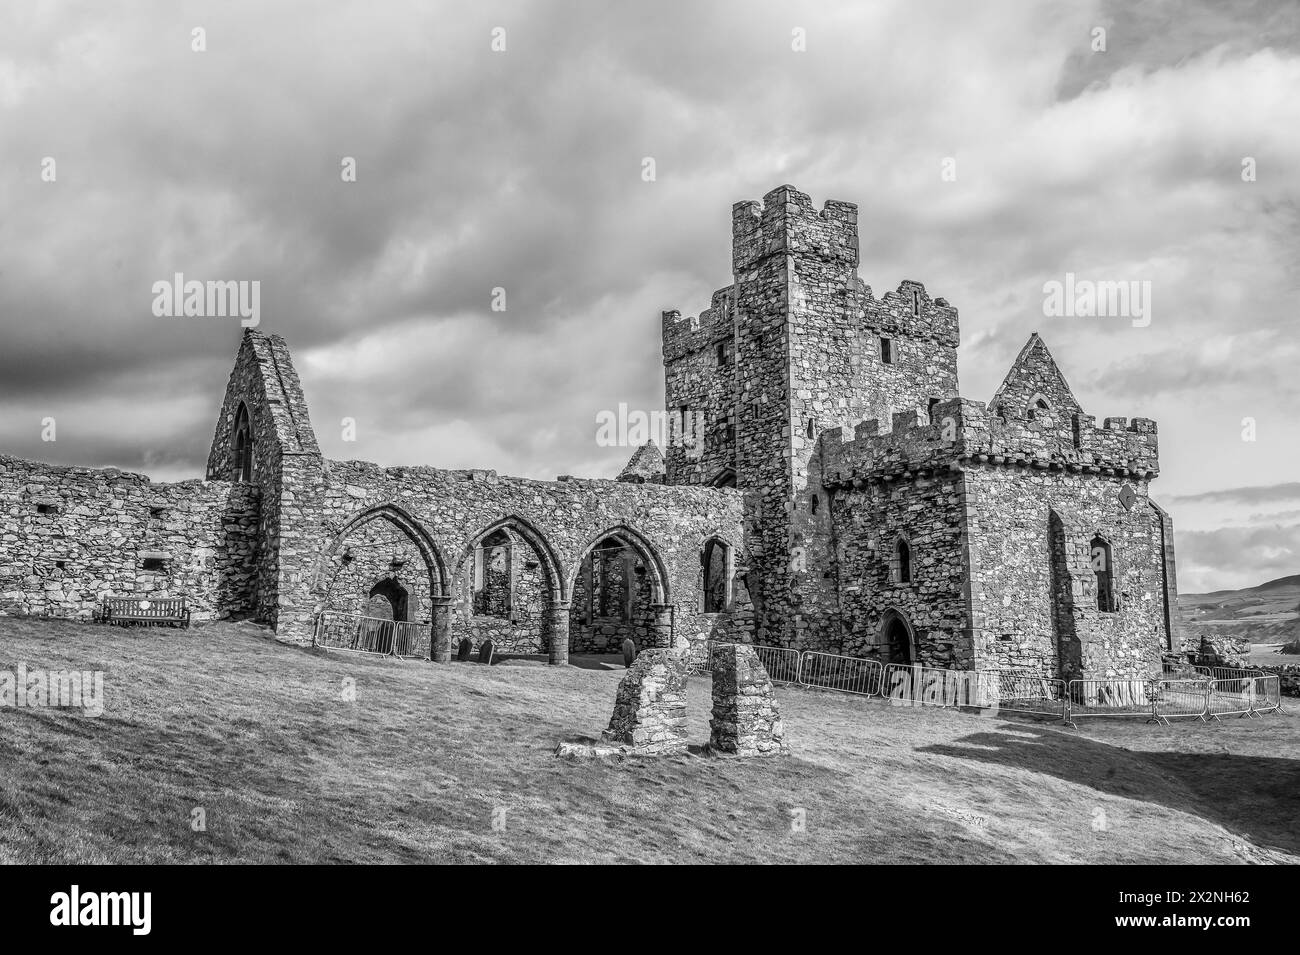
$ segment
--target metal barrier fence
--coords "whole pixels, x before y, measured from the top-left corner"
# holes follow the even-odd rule
[[[1177,718],[1208,720],[1230,715],[1254,717],[1281,709],[1280,678],[1253,669],[1165,664],[1162,677],[1063,681],[1028,670],[958,670],[899,664],[883,665],[876,660],[814,651],[799,652],[788,648],[751,645],[774,682],[888,699],[908,705],[995,710],[1056,718],[1073,727],[1078,718],[1139,718],[1162,724]],[[688,665],[691,672],[711,672],[712,650],[728,644],[709,640],[691,648]]]
[[[313,645],[324,649],[375,654],[405,658],[423,658],[428,656],[431,624],[411,621],[398,621],[338,611],[324,611],[318,616],[313,636]]]
[[[835,690],[848,693],[869,696],[880,696],[882,691],[884,668],[878,661],[806,650],[800,660],[799,683],[804,686]]]
[[[999,710],[1045,716],[1052,716],[1065,720],[1068,701],[1065,680],[1047,678],[1029,671],[977,671],[996,678],[996,703]]]
[[[930,706],[945,708],[975,707],[982,709],[997,705],[997,675],[987,671],[955,670],[917,665],[891,664],[884,667],[882,696],[897,705]]]
[[[1261,676],[1255,678],[1255,700],[1252,712],[1256,714],[1281,711],[1281,688],[1279,675]]]
[[[1206,716],[1214,718],[1233,715],[1239,716],[1251,715],[1254,711],[1256,684],[1254,679],[1208,680],[1205,699]]]
[[[752,647],[766,670],[771,680],[775,683],[800,684],[801,654],[798,650],[785,648],[756,645]]]

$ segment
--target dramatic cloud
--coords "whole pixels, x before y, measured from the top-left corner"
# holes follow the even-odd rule
[[[1300,501],[1300,482],[1288,482],[1274,485],[1227,488],[1186,495],[1178,495],[1169,499],[1172,503],[1197,503],[1201,502],[1247,504],[1255,504],[1294,501]]]
[[[1214,489],[1285,483],[1296,476],[1300,284],[1300,18],[1293,3],[941,2],[879,4],[744,2],[423,4],[412,2],[142,3],[119,9],[90,1],[0,8],[0,323],[0,450],[39,459],[130,467],[168,478],[199,475],[240,330],[236,320],[154,317],[151,284],[172,277],[261,280],[262,329],[286,336],[297,358],[322,446],[331,457],[478,467],[537,476],[616,473],[630,451],[594,444],[597,411],[662,406],[658,311],[698,312],[729,281],[729,206],[783,184],[861,204],[863,278],[878,291],[917,278],[961,308],[963,391],[986,401],[1030,331],[1041,330],[1090,414],[1151,416],[1160,422],[1163,474],[1154,491],[1174,507],[1180,534],[1254,524],[1244,502],[1195,498]],[[1045,318],[1043,284],[1066,276],[1152,283],[1151,325],[1137,328],[1128,318]],[[1201,553],[1206,573],[1271,574],[1272,558],[1229,534]],[[342,418],[357,420],[356,443],[341,440]],[[45,418],[57,419],[57,442],[40,440]],[[357,182],[341,179],[344,157],[356,159]],[[656,160],[656,181],[642,181],[643,158]],[[506,51],[490,49],[495,27],[505,28]],[[206,52],[192,51],[194,29],[205,30]],[[496,288],[506,290],[506,311],[491,310]],[[793,30],[804,30],[806,53],[792,50]],[[56,161],[57,181],[42,180],[45,159]],[[956,181],[941,177],[945,159],[955,160]]]

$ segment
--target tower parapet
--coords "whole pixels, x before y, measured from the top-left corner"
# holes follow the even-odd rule
[[[932,298],[922,283],[904,279],[895,290],[886,292],[881,299],[876,299],[870,286],[859,282],[853,296],[859,323],[864,330],[886,337],[930,341],[954,349],[959,345],[958,310],[941,297]]]
[[[821,210],[815,208],[809,196],[787,184],[769,191],[761,202],[750,200],[733,203],[733,270],[737,275],[748,271],[761,261],[775,255],[810,256],[855,270],[859,262],[858,208],[855,203],[826,199]]]
[[[712,292],[710,307],[700,312],[698,316],[683,316],[679,310],[666,310],[661,313],[663,359],[668,363],[704,349],[714,347],[721,340],[731,341],[733,334],[730,305],[732,285]]]
[[[887,431],[881,431],[878,419],[868,419],[855,426],[853,438],[846,441],[841,430],[826,431],[821,440],[824,485],[834,487],[861,480],[971,464],[1002,465],[1151,479],[1159,474],[1157,424],[1148,418],[1107,418],[1099,428],[1093,416],[1079,413],[1062,422],[1046,411],[1033,418],[1009,418],[989,411],[985,403],[960,397],[936,402],[927,414],[914,410],[895,413]]]

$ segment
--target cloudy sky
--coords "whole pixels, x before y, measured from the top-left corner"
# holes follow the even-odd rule
[[[1089,413],[1158,419],[1164,469],[1154,492],[1176,517],[1182,590],[1247,586],[1300,568],[1300,4],[1279,2],[784,2],[531,3],[257,2],[39,3],[15,0],[0,12],[0,452],[57,462],[119,466],[166,479],[200,476],[240,329],[238,319],[155,317],[152,283],[173,276],[261,281],[261,328],[289,339],[326,455],[396,463],[489,467],[522,476],[614,475],[628,452],[595,446],[597,411],[663,406],[658,312],[697,313],[729,278],[729,206],[787,182],[812,195],[861,205],[861,275],[879,292],[914,278],[961,309],[963,394],[986,401],[1031,330],[1042,333]],[[1151,320],[1044,316],[1043,284],[1069,273],[1090,279],[1151,282]],[[356,443],[342,440],[342,418],[357,420]],[[356,159],[356,182],[343,182],[343,157]],[[55,417],[57,441],[41,441],[45,417]],[[496,287],[506,289],[506,311],[491,310]],[[655,181],[642,180],[643,158],[655,159]],[[505,51],[492,50],[494,28],[504,29]]]

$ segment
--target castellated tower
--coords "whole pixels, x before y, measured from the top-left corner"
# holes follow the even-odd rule
[[[733,208],[733,285],[714,293],[711,307],[695,319],[667,311],[662,319],[668,412],[702,424],[666,450],[666,481],[675,484],[698,483],[737,487],[745,493],[747,583],[754,605],[759,643],[836,650],[843,645],[832,499],[823,491],[818,449],[823,434],[870,418],[889,423],[895,413],[927,413],[937,402],[957,396],[957,312],[942,299],[932,299],[921,284],[907,281],[878,300],[859,277],[858,209],[852,202],[829,201],[818,211],[807,195],[785,185],[769,192],[761,202],[739,202]]]

